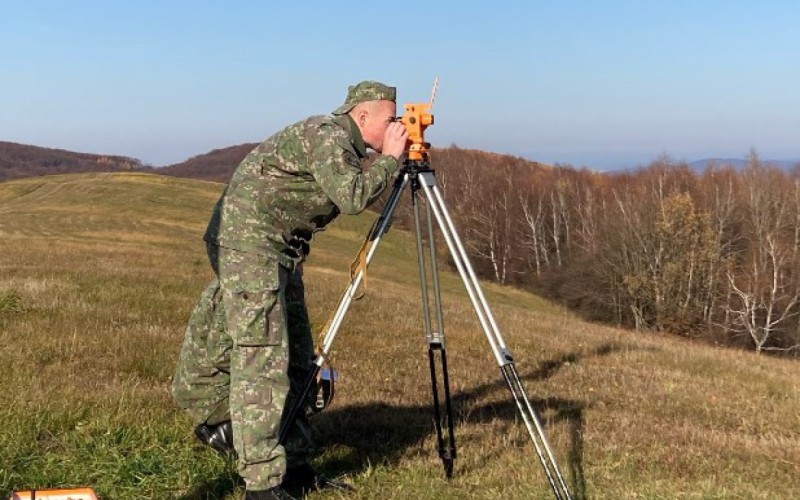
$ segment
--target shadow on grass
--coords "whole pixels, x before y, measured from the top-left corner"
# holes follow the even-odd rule
[[[409,448],[420,446],[423,441],[435,435],[432,419],[432,404],[405,406],[374,403],[329,409],[314,421],[318,447],[322,449],[331,448],[344,449],[344,454],[331,453],[318,464],[320,470],[329,476],[360,473],[374,464],[395,465]],[[527,394],[547,433],[547,426],[560,423],[567,425],[570,441],[568,455],[568,470],[558,464],[576,500],[586,498],[586,487],[583,466],[583,436],[585,428],[584,402],[558,398],[533,398]],[[487,423],[499,420],[517,422],[519,415],[516,404],[498,370],[498,380],[452,395],[453,411],[457,426],[461,423]],[[579,362],[582,358],[609,355],[624,348],[615,344],[607,344],[588,352],[569,353],[556,359],[543,362],[536,370],[519,375],[523,382],[529,383],[548,379],[565,365]],[[230,477],[224,475],[198,486],[181,500],[222,498],[237,487]],[[508,397],[502,401],[475,405],[474,401],[495,397],[498,393]],[[527,432],[516,444],[532,448]],[[455,440],[460,447],[458,433]]]
[[[234,473],[221,473],[215,478],[206,481],[195,486],[191,491],[180,497],[180,500],[219,500],[234,492],[238,488],[244,488],[244,483],[242,479]],[[231,463],[231,468],[235,469],[235,463]]]
[[[435,435],[432,404],[413,406],[399,406],[376,402],[363,405],[353,405],[325,412],[315,424],[318,436],[318,445],[322,448],[343,447],[348,453],[327,458],[320,466],[328,475],[357,474],[372,464],[396,464],[409,447],[419,446],[423,441]],[[561,423],[567,425],[570,441],[568,455],[568,470],[562,464],[558,465],[576,499],[586,498],[586,486],[583,467],[583,437],[585,429],[584,402],[557,398],[534,398],[527,394],[547,433],[547,427]],[[516,404],[498,370],[498,380],[452,395],[455,423],[487,423],[498,420],[517,422],[519,415]],[[615,344],[607,344],[588,352],[570,353],[553,360],[546,361],[533,371],[522,373],[520,377],[525,384],[549,379],[563,366],[579,362],[583,358],[609,355],[624,348]],[[504,401],[475,405],[475,401],[492,397],[496,399],[499,394],[505,397]],[[526,432],[517,444],[534,449]],[[460,438],[456,433],[457,446]]]

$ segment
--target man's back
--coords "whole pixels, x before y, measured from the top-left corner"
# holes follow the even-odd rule
[[[238,250],[257,253],[270,252],[285,253],[307,244],[313,233],[330,223],[340,212],[359,213],[385,188],[390,173],[397,169],[396,160],[385,156],[374,175],[365,174],[361,166],[367,151],[357,127],[347,115],[312,116],[289,126],[273,135],[249,153],[236,169],[225,192],[216,206],[205,237],[207,241]]]

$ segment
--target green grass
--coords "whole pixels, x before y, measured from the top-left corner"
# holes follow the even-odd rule
[[[0,499],[21,488],[93,486],[104,499],[239,498],[243,489],[233,466],[194,442],[190,421],[171,400],[168,391],[186,320],[210,273],[201,237],[212,206],[223,185],[138,174],[91,174],[34,178],[0,183],[0,356],[6,367],[0,378]],[[515,289],[488,285],[484,287],[535,406],[541,412],[559,464],[578,498],[800,498],[800,363],[737,351],[716,349],[669,337],[645,335],[587,323],[540,298]],[[329,474],[345,476],[358,490],[345,498],[551,498],[549,487],[457,275],[442,272],[448,353],[456,416],[458,453],[455,479],[447,481],[436,453],[414,243],[409,235],[395,228],[387,235],[370,270],[366,298],[353,304],[335,344],[335,362],[341,374],[335,405],[313,419],[321,451],[314,464]],[[349,263],[376,215],[342,217],[318,239],[306,268],[306,285],[312,324],[323,326],[348,282]],[[315,493],[311,499],[344,498],[337,493]]]

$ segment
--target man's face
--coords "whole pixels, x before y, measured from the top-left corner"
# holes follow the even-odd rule
[[[388,125],[396,120],[396,103],[392,101],[384,100],[368,102],[368,105],[363,108],[363,113],[359,113],[356,118],[364,140],[367,145],[378,153],[382,152],[384,136]]]

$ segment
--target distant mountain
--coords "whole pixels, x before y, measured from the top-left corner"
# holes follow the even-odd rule
[[[747,160],[738,158],[707,158],[690,162],[689,165],[693,170],[702,173],[709,165],[713,164],[719,167],[730,166],[738,170],[744,169],[747,164]],[[788,171],[800,164],[800,160],[791,161],[785,160],[761,160],[761,163]]]
[[[102,172],[148,170],[152,168],[144,166],[140,160],[129,157],[81,153],[64,150],[0,141],[0,181],[18,178],[44,175],[86,172]]]
[[[90,172],[142,171],[178,177],[201,179],[226,183],[241,160],[257,145],[248,143],[215,150],[191,158],[182,162],[160,168],[144,165],[140,160],[127,157],[74,152],[66,150],[0,141],[0,182],[12,179],[45,175]]]
[[[258,143],[247,143],[214,150],[207,153],[195,156],[182,162],[156,169],[154,173],[178,177],[193,178],[227,183],[236,167],[252,149],[256,147]]]
[[[90,172],[140,171],[157,174],[227,183],[235,169],[248,153],[257,146],[257,143],[247,143],[213,150],[207,153],[198,155],[182,162],[162,167],[149,166],[134,158],[73,152],[69,151],[0,141],[0,182],[10,179],[43,175]],[[488,168],[503,166],[516,165],[527,168],[553,168],[548,165],[514,156],[462,148],[453,145],[447,148],[435,148],[431,150],[432,160],[437,168],[459,167],[465,165],[482,165]]]
[[[0,182],[11,179],[44,175],[87,172],[142,171],[178,177],[199,179],[227,183],[236,167],[258,143],[246,143],[219,149],[195,156],[184,161],[159,168],[145,165],[139,159],[122,156],[93,154],[0,141]],[[464,149],[454,145],[447,148],[433,148],[432,153],[435,164],[451,163],[455,165],[474,162],[490,165],[519,162],[529,164],[534,168],[553,168],[545,164],[512,156],[476,150]],[[709,165],[714,164],[720,167],[729,166],[741,171],[746,165],[746,160],[739,158],[707,158],[687,163],[693,171],[702,174]],[[762,163],[788,171],[800,168],[800,160],[762,160]],[[603,172],[608,175],[626,173],[629,169]]]
[[[179,177],[186,177],[227,183],[236,167],[252,149],[256,147],[258,143],[246,143],[239,145],[213,150],[207,153],[193,157],[183,162],[160,168],[154,170],[155,173]],[[447,164],[458,165],[468,163],[484,164],[488,167],[494,165],[516,163],[525,164],[532,168],[551,168],[544,164],[512,156],[452,146],[448,148],[433,148],[431,154],[437,166],[443,167]]]

